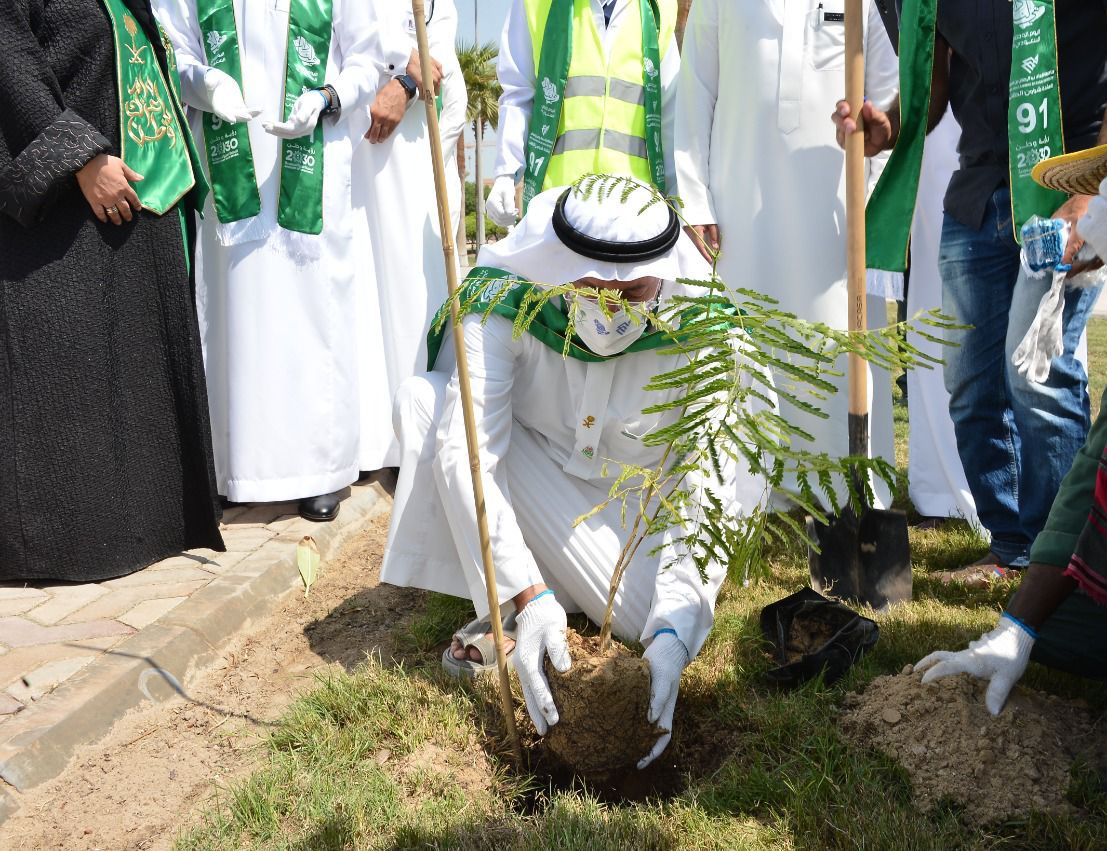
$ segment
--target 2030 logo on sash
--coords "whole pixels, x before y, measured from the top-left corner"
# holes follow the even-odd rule
[[[284,167],[301,173],[314,174],[317,162],[317,158],[312,149],[289,143],[286,147],[284,154]]]

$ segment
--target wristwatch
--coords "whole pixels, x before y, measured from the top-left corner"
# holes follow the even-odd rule
[[[393,79],[399,82],[407,94],[409,100],[416,96],[418,88],[415,80],[409,74],[405,73],[393,77]]]
[[[321,113],[322,116],[338,116],[341,112],[341,102],[336,90],[332,85],[326,84],[320,89],[325,95],[327,99],[327,105]]]

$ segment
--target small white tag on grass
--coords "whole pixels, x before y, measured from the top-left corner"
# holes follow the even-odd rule
[[[305,599],[308,595],[311,587],[318,577],[321,559],[318,547],[312,536],[304,536],[298,544],[296,556],[298,569],[305,587]]]

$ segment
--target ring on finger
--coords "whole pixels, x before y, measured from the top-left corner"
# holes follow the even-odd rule
[[[105,208],[105,213],[110,216],[119,215],[119,210],[117,206],[113,205],[113,206]]]

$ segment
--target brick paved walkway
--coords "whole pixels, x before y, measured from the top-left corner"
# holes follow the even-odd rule
[[[4,723],[67,680],[97,657],[167,613],[264,544],[295,526],[303,534],[310,534],[315,526],[297,517],[295,504],[269,504],[253,507],[236,507],[226,510],[222,527],[227,553],[199,550],[175,556],[131,575],[98,583],[0,583],[0,738],[4,733]]]
[[[389,502],[381,483],[353,485],[336,522],[321,525],[298,518],[295,503],[235,507],[224,512],[223,533],[227,553],[198,550],[177,555],[129,576],[96,583],[0,583],[0,822],[14,802],[10,791],[39,784],[63,769],[74,747],[103,735],[120,714],[142,699],[165,699],[191,666],[254,617],[264,615],[276,597],[300,584],[294,557],[296,543],[306,534],[315,537],[326,557]],[[141,676],[148,667],[164,675],[166,687]]]

